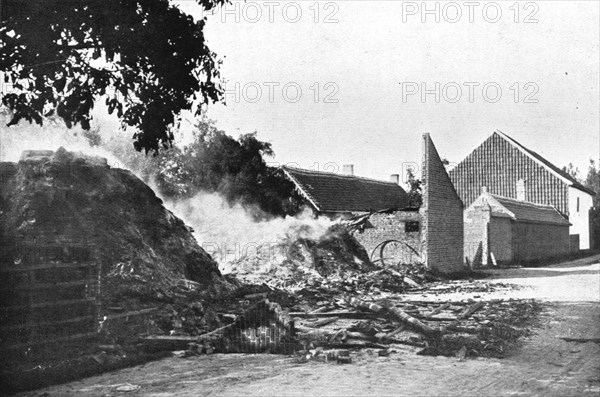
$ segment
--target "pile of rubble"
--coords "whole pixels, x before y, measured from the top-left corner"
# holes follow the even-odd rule
[[[177,354],[183,356],[215,352],[275,352],[298,355],[301,360],[313,359],[346,362],[350,359],[344,351],[348,349],[376,348],[385,356],[397,344],[411,345],[420,348],[420,354],[501,357],[523,336],[528,334],[528,327],[540,308],[534,301],[494,301],[476,302],[471,299],[442,302],[418,301],[418,295],[435,296],[450,293],[480,293],[514,288],[508,285],[487,283],[483,281],[443,281],[418,263],[377,266],[370,261],[364,248],[354,239],[345,225],[333,225],[322,237],[289,239],[280,243],[278,255],[260,256],[241,259],[231,267],[234,272],[225,276],[235,288],[211,306],[217,313],[212,331],[199,336],[183,335],[176,329],[163,336],[153,336],[145,340],[146,345],[154,349],[166,345],[179,349]]]
[[[349,292],[381,290],[399,292],[420,287],[422,283],[438,279],[419,264],[407,264],[379,267],[372,263],[365,249],[353,236],[345,225],[335,223],[319,238],[287,238],[275,245],[258,247],[255,254],[244,257],[226,266],[228,273],[243,283],[252,284],[260,284],[264,283],[273,289],[282,289],[288,291],[297,291],[307,288],[321,287]],[[297,232],[289,235],[296,236]]]

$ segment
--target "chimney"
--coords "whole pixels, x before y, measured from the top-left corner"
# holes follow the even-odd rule
[[[519,179],[516,183],[516,196],[517,200],[525,201],[525,180],[523,179]]]
[[[348,175],[354,175],[354,165],[352,164],[346,164],[344,165],[343,166],[343,174]]]
[[[482,186],[481,189],[481,194],[486,194],[488,193],[487,188],[486,186]]]
[[[399,174],[391,174],[390,177],[390,181],[396,184],[399,184]]]

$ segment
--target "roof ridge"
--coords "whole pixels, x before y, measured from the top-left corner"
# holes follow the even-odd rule
[[[514,202],[518,204],[522,204],[534,206],[539,207],[544,207],[553,209],[557,209],[555,207],[549,204],[544,204],[531,202],[531,201],[515,199],[515,198],[489,193],[487,194],[489,194],[495,198],[502,199]]]
[[[538,222],[554,224],[570,224],[569,222],[554,206],[545,204],[540,204],[522,200],[518,200],[513,198],[487,193],[493,199],[503,208],[513,215],[511,216],[518,221],[528,221],[527,215],[524,216],[520,211],[538,211],[545,212],[549,217],[551,212],[557,219],[537,219]],[[508,208],[507,205],[516,205],[517,207],[513,209]]]
[[[306,174],[310,174],[328,176],[350,179],[357,179],[362,180],[389,185],[397,186],[401,187],[400,185],[394,182],[371,178],[354,175],[342,174],[331,172],[310,170],[301,168],[285,166],[280,167],[286,170],[291,171],[301,172]]]
[[[499,134],[500,136],[508,139],[512,143],[517,146],[531,156],[535,158],[536,161],[540,162],[542,166],[559,175],[561,178],[566,179],[574,186],[580,186],[586,188],[581,183],[572,176],[567,173],[563,171],[553,163],[540,154],[533,150],[526,147],[522,144],[510,136],[498,129],[495,132]]]

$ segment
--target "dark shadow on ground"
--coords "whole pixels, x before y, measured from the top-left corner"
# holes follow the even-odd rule
[[[501,279],[525,278],[555,277],[561,276],[576,275],[581,275],[598,274],[600,277],[600,270],[596,268],[585,269],[569,271],[570,270],[558,270],[560,269],[551,270],[543,268],[522,268],[520,269],[515,269],[495,270],[485,271],[484,273],[489,275],[488,279],[503,278]]]

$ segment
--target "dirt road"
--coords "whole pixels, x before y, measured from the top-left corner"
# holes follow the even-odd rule
[[[363,350],[356,355],[352,364],[344,365],[315,362],[300,364],[291,358],[271,355],[216,355],[185,358],[170,358],[65,384],[21,394],[25,396],[151,396],[155,397],[212,395],[219,396],[366,396],[600,396],[600,257],[555,265],[544,268],[491,270],[493,283],[515,283],[524,287],[517,290],[475,294],[477,299],[508,298],[536,298],[545,302],[538,329],[510,357],[503,359],[470,359],[462,362],[455,358],[417,356],[413,347],[402,348],[388,357],[379,357],[375,351]],[[465,293],[428,296],[437,300],[464,298]]]

